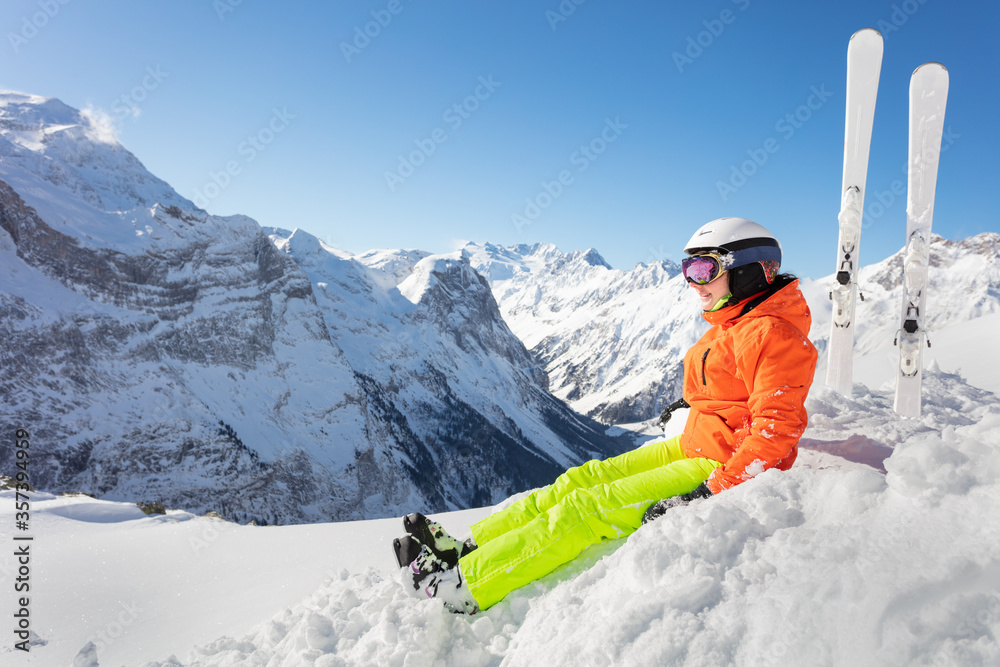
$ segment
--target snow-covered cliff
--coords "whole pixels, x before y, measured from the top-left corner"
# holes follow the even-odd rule
[[[567,465],[628,447],[545,392],[543,374],[504,323],[488,288],[462,256],[432,258],[402,253],[380,264],[375,254],[355,259],[325,248],[306,233],[270,236],[251,218],[209,216],[153,176],[91,117],[54,100],[4,92],[0,96],[0,337],[0,406],[6,428],[27,428],[33,436],[32,482],[40,489],[85,491],[110,499],[153,499],[194,511],[216,510],[233,519],[284,522],[380,517],[421,508],[431,512],[493,502],[515,491],[546,482]],[[3,466],[12,465],[12,435],[0,441]]]

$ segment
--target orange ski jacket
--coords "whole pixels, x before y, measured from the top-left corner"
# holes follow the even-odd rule
[[[808,424],[804,404],[815,373],[817,351],[807,336],[811,323],[811,313],[796,281],[791,281],[747,312],[742,312],[754,298],[702,315],[713,326],[685,355],[684,397],[691,407],[681,442],[688,457],[708,457],[722,463],[707,481],[710,491],[717,493],[749,479],[770,468],[789,469],[796,458],[799,439]]]

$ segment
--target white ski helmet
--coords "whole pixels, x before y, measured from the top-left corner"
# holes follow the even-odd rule
[[[774,280],[780,267],[782,255],[780,243],[765,227],[751,220],[738,217],[726,217],[711,221],[697,230],[685,246],[684,252],[691,255],[715,251],[721,255],[720,262],[725,270],[733,271],[730,280],[731,293],[738,300],[767,288]]]
[[[763,226],[748,219],[737,217],[725,217],[711,221],[697,230],[685,246],[684,253],[691,254],[712,250],[723,250],[731,253],[750,248],[762,248],[761,252],[754,254],[768,255],[759,259],[751,259],[730,265],[731,267],[763,260],[781,261],[781,246],[777,239]],[[773,250],[762,250],[769,247]]]

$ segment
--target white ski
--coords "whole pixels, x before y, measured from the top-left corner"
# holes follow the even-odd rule
[[[925,328],[925,308],[934,200],[949,81],[948,72],[942,64],[932,62],[919,66],[911,76],[909,94],[910,111],[909,130],[906,242],[904,254],[903,294],[900,326],[896,340],[899,347],[899,360],[894,407],[898,414],[908,417],[919,417],[921,404],[922,349],[925,342],[929,345]]]
[[[833,306],[826,384],[848,397],[852,392],[855,303],[857,296],[857,271],[863,208],[874,114],[883,52],[883,38],[877,30],[866,28],[855,33],[850,40],[848,52],[844,160],[836,275],[836,282],[830,293]]]

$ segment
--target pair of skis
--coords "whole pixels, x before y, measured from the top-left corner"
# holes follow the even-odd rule
[[[894,409],[902,416],[919,417],[922,367],[922,347],[927,340],[924,322],[933,208],[948,86],[948,72],[941,64],[932,62],[917,67],[910,79],[906,247],[904,253],[903,296],[899,329],[895,343],[900,347]],[[852,389],[854,328],[856,315],[858,260],[871,135],[883,52],[883,41],[880,32],[870,28],[858,31],[851,38],[848,55],[845,143],[836,282],[830,293],[833,309],[826,384],[849,397]]]

